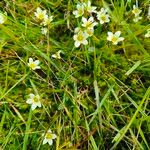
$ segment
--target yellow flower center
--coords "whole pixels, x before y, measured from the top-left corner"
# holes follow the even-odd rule
[[[137,8],[136,7],[133,11],[134,14],[139,14],[139,11],[141,11]]]
[[[117,42],[118,38],[114,36],[113,36],[111,41],[114,43]]]
[[[104,15],[100,17],[102,18],[101,19],[104,21],[106,20],[106,16]]]
[[[78,34],[77,39],[79,41],[83,41],[84,37],[82,34]]]
[[[39,102],[39,99],[35,96],[33,99],[33,100],[35,103]]]
[[[92,30],[86,30],[87,34],[91,36],[93,34]]]
[[[78,9],[78,14],[81,15],[84,13],[82,8]]]
[[[91,27],[92,23],[93,22],[88,22],[85,24],[85,28]]]
[[[46,133],[46,139],[52,139],[52,134],[50,133]]]
[[[32,70],[33,69],[36,67],[36,64],[34,63],[30,63],[29,66]]]
[[[39,13],[38,15],[38,19],[41,20],[45,19],[44,18],[44,14],[43,13]]]

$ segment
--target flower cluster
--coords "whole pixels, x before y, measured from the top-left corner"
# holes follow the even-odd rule
[[[94,12],[95,14],[97,19],[102,26],[105,22],[106,23],[110,22],[110,15],[108,14],[108,10],[104,8],[101,8],[100,11],[95,10],[98,8],[91,6],[91,2],[89,1],[86,3],[82,3],[84,4],[78,3],[77,6],[77,10],[73,11],[73,13],[75,16],[75,18],[82,17],[80,26],[75,28],[74,33],[73,40],[74,38],[75,44],[74,42],[75,47],[79,47],[81,44],[86,45],[88,44],[88,42],[87,38],[92,36],[94,33],[94,27],[99,23],[95,21],[93,16],[92,15]],[[117,43],[124,40],[124,38],[122,37],[120,37],[121,31],[117,31],[114,35],[112,32],[108,32],[108,35],[107,40],[112,42],[114,45],[119,44]],[[85,18],[84,15],[85,14],[89,14],[89,18]]]
[[[134,5],[133,4],[133,8],[132,13],[135,15],[133,21],[136,22],[137,22],[142,19],[142,16],[141,18],[140,13],[143,11],[139,9],[138,6]]]
[[[79,47],[81,44],[86,45],[88,44],[87,38],[92,36],[94,32],[94,26],[98,25],[97,24],[97,22],[95,22],[93,17],[92,16],[88,19],[84,17],[82,17],[82,22],[81,27],[79,27],[75,28],[75,36],[74,34],[73,38],[75,41],[75,47]]]
[[[46,35],[48,31],[48,27],[53,20],[53,16],[50,16],[48,15],[46,10],[42,10],[42,9],[38,7],[36,10],[36,12],[34,12],[34,14],[36,18],[37,21],[41,23],[39,24],[43,26],[41,29],[42,34]]]
[[[75,18],[82,17],[81,22],[81,23],[80,27],[75,28],[74,33],[75,33],[73,37],[73,38],[75,41],[75,47],[79,47],[81,44],[86,45],[88,44],[87,38],[92,36],[94,33],[94,28],[98,23],[95,21],[93,16],[92,15],[94,12],[97,16],[97,18],[100,22],[100,24],[103,24],[110,21],[109,19],[110,17],[107,13],[106,9],[102,8],[101,7],[101,11],[97,12],[96,9],[98,7],[92,6],[91,7],[91,2],[89,1],[86,3],[78,3],[76,7],[77,7],[77,10],[73,11],[73,13],[75,16]],[[87,14],[88,14],[88,18],[83,16]]]

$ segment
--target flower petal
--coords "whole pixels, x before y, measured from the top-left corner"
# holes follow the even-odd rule
[[[31,99],[34,98],[35,95],[32,93],[29,94],[29,95]]]
[[[52,134],[52,139],[53,139],[57,138],[56,134]]]
[[[52,140],[48,140],[48,144],[51,145],[53,144],[53,141]]]
[[[121,32],[122,31],[118,31],[114,33],[116,34],[115,35],[118,37],[120,36]]]
[[[123,41],[124,39],[125,38],[121,37],[117,40],[119,41]]]
[[[29,61],[30,64],[31,62],[32,64],[33,60],[30,56]]]
[[[32,104],[31,109],[33,110],[38,106],[36,104]]]
[[[34,63],[37,65],[39,65],[40,61],[39,60],[35,60]]]
[[[49,141],[45,138],[43,141],[43,145],[47,143]]]
[[[75,41],[75,47],[79,47],[81,43],[77,41]]]
[[[111,32],[107,32],[108,36],[113,36],[113,33]]]
[[[33,100],[31,99],[27,99],[26,103],[28,104],[32,104],[33,102]]]

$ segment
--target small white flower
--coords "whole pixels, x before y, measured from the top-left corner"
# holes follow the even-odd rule
[[[143,11],[139,9],[138,6],[134,5],[133,4],[133,8],[132,13],[136,16],[134,17],[139,16],[139,14]]]
[[[40,62],[39,60],[32,61],[34,60],[31,58],[29,58],[29,61],[28,66],[33,70],[40,69],[40,66],[38,66]]]
[[[56,139],[57,138],[56,134],[52,134],[52,131],[49,129],[47,132],[43,141],[43,144],[49,143],[47,144],[52,145],[53,143],[53,139]]]
[[[45,19],[43,18],[48,18],[48,15],[46,14],[46,10],[42,10],[42,9],[38,7],[36,10],[36,12],[34,12],[35,17],[39,20],[42,21]]]
[[[61,50],[60,50],[51,56],[53,57],[51,58],[61,59],[60,52],[61,54]]]
[[[30,95],[29,93],[30,98],[28,99],[27,99],[26,103],[31,104],[31,109],[33,110],[37,107],[41,107],[40,96],[39,95],[35,95],[31,93]]]
[[[41,23],[42,25],[47,26],[53,21],[53,16],[48,17],[48,16],[47,14],[44,18],[43,22]]]
[[[147,29],[147,33],[145,34],[145,38],[150,38],[150,29]]]
[[[86,45],[88,44],[88,42],[86,38],[87,38],[87,36],[83,31],[79,31],[78,33],[73,36],[73,38],[75,41],[75,47],[79,47],[81,44]]]
[[[139,16],[135,16],[136,17],[132,19],[134,20],[132,21],[137,22],[143,18]]]
[[[94,29],[92,28],[86,28],[84,31],[84,33],[88,36],[86,37],[91,37],[94,33]]]
[[[6,22],[7,18],[7,14],[4,14],[0,12],[0,24],[2,24]]]
[[[97,13],[97,18],[100,22],[100,24],[103,24],[111,21],[110,20],[109,18],[111,17],[107,14],[107,10],[103,8],[100,8],[102,9],[98,12]]]
[[[75,16],[75,18],[77,18],[83,15],[84,13],[84,5],[82,4],[77,4],[76,8],[77,6],[77,10],[73,11],[73,13]]]
[[[84,3],[85,9],[87,12],[92,13],[96,13],[96,8],[98,7],[92,6],[91,5],[91,1],[86,2],[88,3]]]
[[[124,40],[124,38],[122,37],[120,37],[121,31],[118,31],[113,34],[112,32],[108,32],[108,35],[107,40],[110,41],[115,45],[119,44],[117,43]]]
[[[86,28],[93,29],[94,27],[95,26],[99,23],[95,22],[93,17],[90,17],[88,20],[84,17],[82,17],[82,23],[83,21],[82,26]]]
[[[45,35],[48,33],[48,28],[41,28],[41,33]]]

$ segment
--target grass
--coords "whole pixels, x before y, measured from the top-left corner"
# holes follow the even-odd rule
[[[92,5],[97,7],[98,11],[102,7],[108,8],[108,13],[111,15],[110,22],[103,25],[99,24],[95,27],[94,35],[88,39],[88,45],[82,45],[76,49],[73,38],[75,28],[81,24],[80,18],[76,18],[72,13],[76,8],[77,0],[56,0],[44,1],[46,0],[34,1],[17,0],[15,1],[5,0],[0,2],[0,12],[7,12],[7,20],[4,24],[0,24],[0,119],[0,149],[5,150],[43,150],[47,149],[56,150],[121,150],[150,150],[150,104],[149,100],[150,90],[150,68],[150,47],[150,40],[144,36],[149,28],[149,20],[147,16],[149,4],[148,0],[138,0],[139,9],[142,9],[141,18],[138,23],[133,22],[134,16],[132,12],[133,6],[138,1],[134,0],[98,0],[92,1]],[[41,24],[33,17],[37,7],[45,9],[54,17],[49,28],[47,35],[41,34]],[[107,39],[107,31],[115,32],[121,30],[121,36],[126,39],[117,45],[113,45]],[[42,107],[32,110],[30,105],[26,103],[30,93],[39,94]],[[47,144],[43,145],[44,136],[49,128],[58,136],[53,141],[51,146]],[[32,70],[27,66],[29,57],[31,57],[35,60],[39,60],[41,69]],[[54,54],[61,49],[61,59],[57,59],[50,57]]]

